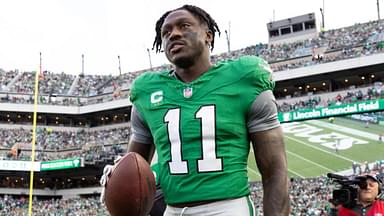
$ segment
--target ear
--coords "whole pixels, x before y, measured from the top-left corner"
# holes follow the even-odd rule
[[[209,44],[210,45],[213,39],[213,34],[211,30],[207,29],[206,32],[206,44]]]

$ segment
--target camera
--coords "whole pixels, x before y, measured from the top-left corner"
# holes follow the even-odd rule
[[[356,204],[357,199],[358,195],[358,188],[365,189],[367,188],[367,177],[365,176],[359,176],[351,178],[344,176],[336,174],[330,173],[328,173],[327,176],[332,182],[337,184],[336,188],[332,192],[332,198],[331,202],[335,205],[339,205],[340,204],[344,206],[346,208],[353,208]]]

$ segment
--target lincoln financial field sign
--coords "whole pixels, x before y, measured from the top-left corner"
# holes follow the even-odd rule
[[[380,99],[378,100],[371,100],[362,102],[347,104],[331,106],[324,108],[305,109],[296,111],[286,112],[280,112],[278,115],[280,122],[288,122],[300,120],[305,120],[312,119],[329,117],[343,115],[351,115],[351,114],[367,112],[384,110],[384,99]]]

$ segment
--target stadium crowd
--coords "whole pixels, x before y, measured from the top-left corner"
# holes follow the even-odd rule
[[[38,149],[42,149],[52,151],[71,149],[78,149],[88,145],[105,145],[118,144],[122,141],[126,141],[129,139],[130,131],[130,127],[124,127],[108,129],[94,130],[79,129],[75,131],[52,130],[51,128],[38,127],[36,137],[37,142],[36,144]],[[0,128],[0,139],[3,140],[0,147],[10,148],[16,144],[24,144],[27,149],[32,140],[32,130],[21,127],[20,129],[8,129]]]
[[[290,216],[324,216],[328,215],[330,206],[329,201],[332,197],[332,191],[336,186],[327,177],[321,176],[320,177],[303,179],[301,178],[291,178],[289,185],[290,207]],[[98,197],[92,197],[88,198],[58,199],[39,200],[35,198],[33,204],[33,215],[37,215],[74,216],[90,215],[101,216],[108,215],[105,205],[101,204]],[[27,210],[28,200],[25,198],[17,198],[9,195],[0,196],[0,215],[9,215],[22,216],[27,215]],[[263,195],[261,182],[250,182],[251,198],[254,202],[256,214],[258,216],[263,215],[262,200]]]
[[[290,182],[290,186],[291,216],[315,216],[326,215],[328,204],[328,200],[330,197],[330,185],[325,177],[318,177],[320,178],[300,179],[296,179],[292,178]],[[57,199],[41,200],[35,199],[33,203],[34,207],[33,208],[34,215],[55,215],[59,216],[63,215],[67,216],[74,215],[96,215],[94,216],[108,215],[104,205],[100,203],[98,197],[92,198],[79,198],[64,200],[66,199]],[[0,196],[0,215],[6,215],[5,213],[22,216],[26,215],[28,202],[25,198],[17,198],[5,195],[7,196]],[[253,182],[255,183],[250,183],[251,197],[255,205],[256,215],[263,215],[262,206],[262,199],[261,188],[262,186],[260,182]]]
[[[383,21],[373,21],[362,24],[357,24],[348,27],[321,32],[318,37],[302,41],[298,41],[293,43],[286,43],[274,45],[263,44],[259,44],[228,53],[224,53],[214,56],[212,60],[218,61],[237,58],[243,55],[256,55],[262,57],[271,64],[273,71],[279,71],[301,67],[310,66],[316,64],[369,55],[383,51],[384,32]],[[294,58],[297,61],[287,61]]]
[[[32,212],[34,216],[100,216],[107,216],[109,215],[105,207],[100,207],[99,197],[90,197],[88,198],[59,199],[39,200],[35,198],[33,202],[33,208]],[[0,196],[0,215],[3,216],[9,215],[16,216],[28,216],[28,197],[15,198],[9,195],[4,196]]]
[[[322,216],[327,215],[329,205],[328,201],[331,197],[331,191],[332,185],[330,185],[328,179],[325,177],[320,177],[316,178],[311,178],[305,179],[295,178],[291,178],[289,187],[290,205],[291,211],[290,215],[295,216]],[[250,184],[251,190],[251,196],[253,200],[255,205],[256,215],[263,215],[262,206],[262,186],[260,182],[256,182]]]
[[[62,73],[58,74],[46,71],[44,71],[40,74],[39,81],[39,92],[42,94],[66,94],[69,90],[74,80],[75,76],[73,75]],[[13,92],[22,93],[32,94],[34,89],[34,77],[35,73],[27,72],[16,73],[19,71],[15,71],[15,74],[11,78],[10,83],[14,83],[8,88],[9,92]]]
[[[352,103],[363,101],[367,100],[380,99],[384,98],[384,91],[381,90],[381,86],[379,87],[372,86],[367,89],[364,93],[361,89],[351,90],[338,94],[334,97],[327,97],[324,94],[320,96],[318,95],[309,96],[304,99],[300,99],[287,102],[283,100],[281,101],[277,100],[279,112],[287,112],[300,109],[317,108],[326,107],[336,105]]]
[[[113,128],[96,130],[80,129],[73,131],[53,130],[50,128],[42,127],[38,127],[36,135],[36,160],[46,161],[49,160],[79,157],[84,157],[86,161],[95,161],[121,153],[121,148],[120,146],[128,141],[130,134],[130,128],[127,126]],[[32,130],[21,127],[17,129],[10,129],[0,128],[0,138],[3,142],[1,144],[0,149],[8,149],[17,148],[20,152],[16,155],[11,153],[11,151],[6,152],[2,157],[3,159],[12,160],[30,160],[30,155],[23,152],[29,152],[31,148],[32,136]]]
[[[352,171],[353,175],[360,175],[364,173],[372,173],[370,172],[381,174],[379,175],[384,175],[384,159],[382,160],[378,160],[373,163],[370,164],[366,161],[362,163],[353,162],[352,165]]]
[[[302,41],[272,45],[264,44],[259,44],[251,46],[238,50],[223,53],[212,56],[212,61],[216,62],[231,59],[235,59],[245,55],[254,55],[262,57],[268,61],[274,71],[280,71],[317,64],[374,54],[384,51],[384,21],[373,21],[368,23],[358,24],[343,28],[321,32],[317,37]],[[147,71],[158,71],[171,68],[170,64],[157,67],[129,73],[125,73],[117,76],[107,75],[103,76],[99,75],[87,75],[81,74],[77,76],[63,73],[57,74],[51,72],[45,71],[40,75],[40,80],[39,91],[42,96],[38,103],[45,104],[74,105],[80,106],[91,103],[98,103],[122,98],[126,98],[132,80],[138,75]],[[25,103],[33,103],[33,98],[29,97],[33,92],[35,72],[8,71],[0,70],[0,92],[13,94],[2,98],[2,102]],[[85,97],[91,97],[101,95],[103,99],[95,100],[84,100],[84,102],[80,102],[80,98]],[[59,96],[69,97],[65,99],[57,99],[51,100],[52,96]],[[121,95],[124,91],[125,95]]]

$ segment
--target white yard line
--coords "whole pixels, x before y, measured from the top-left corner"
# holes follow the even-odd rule
[[[303,160],[313,164],[317,166],[322,168],[331,172],[336,172],[335,170],[328,168],[320,164],[305,158],[295,153],[291,152],[287,150],[287,153],[299,158]]]
[[[310,147],[326,153],[344,160],[351,162],[358,162],[356,161],[355,161],[349,158],[333,153],[330,152],[320,148],[304,142],[300,140],[296,139],[286,135],[285,133],[285,137],[294,141]]]
[[[288,171],[302,178],[306,178],[306,177],[296,172],[289,169],[288,170]]]
[[[350,134],[352,135],[361,137],[376,141],[380,140],[379,139],[379,136],[376,134],[363,131],[355,129],[342,126],[334,124],[321,121],[317,120],[312,120],[305,122],[314,125],[323,127],[334,130],[344,133]]]
[[[302,178],[305,178],[305,176],[301,175],[298,173],[289,169],[288,170],[288,171]],[[249,167],[246,168],[253,173],[255,173],[257,175],[261,177],[261,175],[253,169]]]

